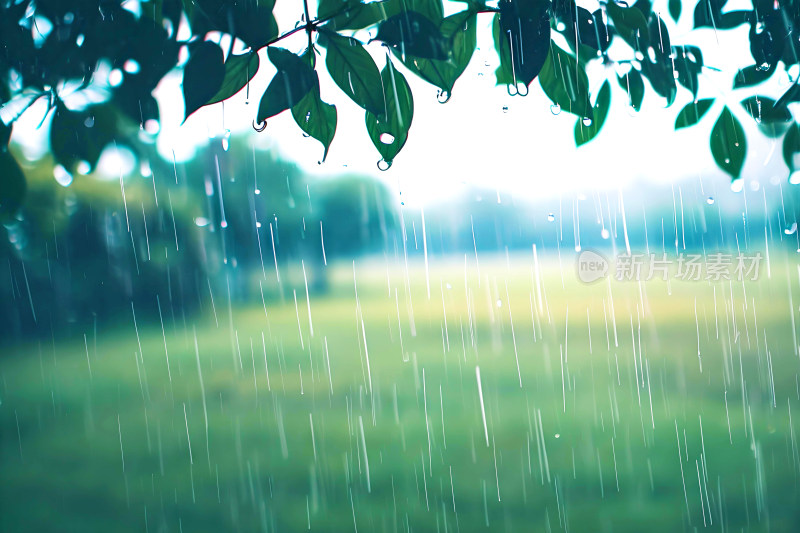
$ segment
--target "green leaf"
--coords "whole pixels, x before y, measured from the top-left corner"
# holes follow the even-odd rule
[[[636,111],[640,110],[644,95],[645,88],[642,76],[638,71],[632,68],[630,71],[623,76],[618,76],[618,81],[621,87],[628,93],[629,99],[629,105]]]
[[[688,104],[681,110],[677,116],[675,124],[675,130],[695,125],[707,112],[713,104],[714,100],[713,98],[708,98],[695,101]]]
[[[317,10],[317,19],[322,20],[338,15],[342,15],[349,10],[355,10],[359,9],[364,5],[358,0],[319,0]]]
[[[548,11],[549,3],[540,1],[534,2],[518,2],[499,2],[500,12],[496,17],[496,25],[493,32],[496,46],[501,62],[503,77],[508,77],[509,71],[511,80],[529,85],[541,71],[547,58],[550,39],[550,23]]]
[[[385,0],[366,3],[348,2],[352,7],[331,19],[325,26],[334,31],[363,29],[382,22],[405,11],[412,11],[422,15],[438,25],[443,17],[443,8],[441,0]],[[336,0],[329,0],[325,4],[332,4]]]
[[[735,77],[733,87],[734,89],[753,86],[763,82],[770,78],[775,69],[766,69],[756,65],[751,65],[740,70]]]
[[[268,57],[278,70],[270,83],[261,99],[257,116],[257,121],[262,122],[267,119],[295,106],[312,90],[319,90],[319,82],[317,74],[311,67],[306,60],[284,49],[271,46],[268,50]]]
[[[800,153],[800,129],[796,123],[793,123],[789,128],[783,140],[782,152],[784,160],[791,172],[794,172],[796,168],[794,160],[797,153]]]
[[[411,11],[407,11],[391,17],[380,24],[375,40],[381,41],[394,48],[402,55],[410,55],[423,58],[443,60],[448,58],[448,41],[441,33],[439,26],[421,14]]]
[[[12,217],[22,205],[27,188],[24,173],[12,155],[6,151],[0,151],[0,220]]]
[[[222,50],[217,44],[207,41],[203,41],[195,46],[192,50],[188,61],[184,68],[184,75],[182,84],[185,106],[184,122],[193,113],[212,99],[221,87],[225,74],[224,55]]]
[[[739,177],[745,160],[747,145],[743,127],[726,106],[712,129],[710,140],[711,151],[717,165],[734,179]]]
[[[208,101],[206,105],[217,103],[225,100],[233,96],[246,86],[253,78],[258,70],[259,64],[258,54],[254,52],[250,52],[242,55],[230,55],[225,63],[225,74],[221,86],[215,95]]]
[[[699,90],[698,77],[703,67],[703,60],[701,51],[698,47],[692,46],[676,46],[672,48],[674,60],[674,71],[678,73],[677,81],[691,92],[695,99]]]
[[[784,107],[775,107],[775,101],[767,97],[761,96],[752,96],[741,101],[741,104],[745,109],[754,119],[756,123],[768,125],[785,123],[792,120],[792,116],[788,109]]]
[[[335,106],[321,101],[319,89],[312,89],[296,104],[292,107],[291,111],[296,123],[305,133],[323,144],[324,148],[323,162],[327,156],[328,150],[334,137],[337,124],[337,111]]]
[[[74,112],[67,109],[60,101],[56,106],[50,129],[50,139],[51,151],[57,162],[73,173],[76,164],[81,161],[86,161],[92,170],[96,164],[104,148],[113,141],[117,131],[117,125],[116,114],[113,108],[107,104],[92,106],[81,112]]]
[[[550,52],[539,75],[539,81],[546,95],[563,109],[582,118],[586,117],[593,118],[592,108],[589,100],[588,79],[583,66],[579,65],[575,58],[551,42],[550,47]]]
[[[608,81],[605,81],[598,94],[594,108],[594,117],[588,126],[584,124],[584,119],[579,118],[576,123],[574,133],[576,145],[580,146],[592,140],[599,133],[603,126],[609,110],[611,90]]]
[[[612,0],[606,4],[606,10],[609,17],[612,21],[613,25],[617,32],[630,46],[636,50],[643,50],[647,48],[649,41],[649,34],[647,20],[641,10],[636,7],[621,7]]]
[[[682,4],[681,0],[669,0],[668,5],[668,9],[669,13],[673,20],[677,23],[680,17],[682,9]]]
[[[390,164],[405,144],[411,124],[414,110],[412,93],[405,78],[393,65],[387,56],[387,63],[381,74],[384,90],[384,96],[386,111],[385,115],[377,115],[367,112],[365,118],[368,132],[373,143],[385,162]]]
[[[196,35],[203,35],[209,31],[216,30],[238,37],[254,50],[262,48],[271,40],[278,35],[278,26],[273,14],[274,0],[184,0],[185,9],[190,19],[192,32]]]
[[[661,18],[654,14],[650,17],[649,28],[649,34],[653,36],[658,35],[658,40],[654,39],[653,45],[647,49],[647,53],[641,63],[641,72],[649,81],[654,91],[667,100],[667,105],[671,105],[674,101],[677,91],[674,68],[679,60],[686,66],[684,54],[676,54],[675,64],[671,56],[672,50],[669,43],[669,37],[666,25]],[[696,90],[696,83],[691,87]]]
[[[412,57],[400,57],[405,66],[425,80],[441,89],[447,98],[451,95],[455,83],[467,67],[476,47],[476,19],[475,12],[467,10],[452,15],[444,19],[440,26],[441,34],[451,42],[451,55],[447,61]]]
[[[320,34],[324,38],[320,43],[327,48],[326,61],[326,66],[334,82],[360,107],[377,115],[384,113],[380,73],[372,58],[357,39],[349,37],[344,37],[332,32],[326,31]]]

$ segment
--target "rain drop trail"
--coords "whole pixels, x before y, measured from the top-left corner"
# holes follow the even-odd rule
[[[684,495],[687,514],[687,519],[691,527],[691,513],[689,508],[688,499],[688,495],[686,487],[685,477],[683,467],[681,455],[680,439],[678,427],[676,419],[675,423],[676,435],[676,439],[678,447],[678,456],[683,488]]]
[[[298,327],[298,330],[301,347],[304,351],[304,343],[303,338],[302,331],[299,318],[299,312],[296,295],[296,290],[293,290],[294,301],[296,314],[296,319]]]
[[[306,271],[303,260],[301,260],[301,264],[303,273],[307,303],[308,318],[309,322],[310,333],[310,337],[314,338],[314,332],[312,319],[311,314],[310,300],[308,288],[308,283],[307,278]]]
[[[520,367],[518,353],[517,345],[513,323],[513,318],[511,310],[510,300],[507,279],[505,285],[507,297],[507,306],[509,314],[510,324],[512,339],[515,354],[516,364],[518,373],[519,385],[522,389],[522,384]]]
[[[428,254],[426,232],[426,227],[424,214],[424,210],[421,209],[422,234],[423,242],[423,246],[425,269],[426,279],[427,297],[430,301],[430,281],[429,277]]]
[[[311,435],[312,446],[314,459],[315,463],[317,460],[317,452],[315,440],[314,431],[313,417],[312,413],[309,413],[309,419]]]
[[[121,456],[121,461],[123,476],[125,472],[124,454],[123,443],[121,431],[121,426],[120,417],[118,413],[118,429],[120,446]]]
[[[359,425],[361,437],[361,442],[364,456],[367,491],[371,493],[370,473],[368,457],[367,453],[367,449],[365,441],[365,436],[363,424],[363,417],[359,414]]]
[[[324,237],[322,221],[320,221],[320,236],[323,259],[323,262],[326,267],[327,266],[327,262],[325,248]]]
[[[185,401],[183,404],[184,415],[187,438],[188,449],[189,451],[190,464],[193,465],[193,458],[192,454],[190,438],[188,424],[188,420]]]
[[[164,342],[165,351],[165,355],[168,373],[170,383],[172,382],[168,351],[167,346],[163,317],[160,302],[159,296],[157,294],[157,303],[161,325],[163,342]],[[137,343],[139,340],[138,327],[137,329]],[[141,353],[141,344],[139,344],[140,351]],[[133,301],[131,304],[133,310]],[[135,322],[135,313],[134,315],[134,324]]]
[[[279,286],[281,282],[277,259],[273,226],[272,222],[270,222],[270,234],[273,252],[274,261],[277,280]]]
[[[86,355],[88,370],[90,378],[90,380],[93,379],[91,366],[88,347],[87,338],[85,333],[84,335],[84,339]],[[138,358],[137,360],[137,371],[138,369]],[[141,379],[140,377],[140,381],[141,383]]]
[[[209,429],[206,396],[200,361],[199,354],[198,339],[197,341],[196,327],[193,325],[193,331],[195,352],[201,395],[204,419],[206,442],[208,466],[210,471],[211,466],[210,459],[209,434]]]
[[[478,389],[481,408],[481,413],[485,436],[486,445],[488,448],[489,444],[488,429],[486,418],[485,407],[483,395],[481,379],[479,366],[476,366],[476,377]]]

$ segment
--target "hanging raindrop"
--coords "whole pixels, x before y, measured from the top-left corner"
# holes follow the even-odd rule
[[[267,125],[267,121],[266,120],[261,123],[257,123],[256,121],[253,121],[253,127],[256,132],[262,132],[266,129]]]
[[[559,115],[561,111],[561,107],[559,104],[555,103],[550,106],[551,113],[554,115]]]
[[[226,130],[222,138],[221,143],[223,151],[227,151],[229,150],[230,142],[230,138],[231,134],[230,130]]]

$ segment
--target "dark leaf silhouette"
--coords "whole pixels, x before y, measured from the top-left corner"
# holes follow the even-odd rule
[[[195,46],[191,51],[189,59],[184,69],[183,84],[182,83],[185,105],[184,122],[189,116],[211,100],[214,96],[219,91],[225,77],[224,55],[222,50],[217,44],[207,41],[203,41]]]

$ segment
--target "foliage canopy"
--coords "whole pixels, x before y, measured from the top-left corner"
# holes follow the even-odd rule
[[[414,100],[405,75],[413,74],[438,88],[440,101],[447,102],[477,47],[477,16],[491,16],[494,44],[500,60],[495,79],[513,95],[524,95],[537,78],[555,113],[563,110],[576,116],[574,136],[577,147],[590,141],[600,132],[609,112],[614,84],[634,111],[641,107],[647,85],[670,106],[680,89],[690,92],[693,100],[677,115],[676,130],[702,123],[715,99],[698,99],[700,76],[706,68],[700,47],[672,43],[669,31],[681,17],[692,17],[694,29],[709,28],[719,31],[749,26],[748,40],[753,63],[735,73],[732,90],[756,86],[771,78],[781,63],[786,71],[800,62],[800,1],[753,0],[753,10],[727,10],[725,0],[699,0],[691,13],[680,0],[668,0],[668,20],[653,8],[650,0],[638,0],[632,6],[609,0],[592,12],[571,0],[459,0],[464,9],[445,17],[442,0],[318,0],[315,6],[304,0],[304,15],[294,28],[281,34],[273,14],[274,0],[143,0],[137,3],[118,0],[0,0],[0,204],[0,214],[12,214],[23,201],[26,179],[7,147],[14,122],[37,100],[46,98],[51,115],[50,138],[52,155],[68,172],[92,170],[107,143],[123,143],[136,150],[144,131],[154,135],[159,126],[159,108],[151,92],[173,68],[182,68],[185,118],[207,105],[224,101],[249,86],[265,56],[276,69],[253,118],[258,131],[273,116],[288,110],[304,133],[323,144],[326,156],[339,120],[336,106],[322,99],[318,73],[324,69],[343,92],[364,111],[367,131],[386,169],[405,145],[413,119]],[[783,138],[783,157],[792,172],[800,145],[800,130],[786,106],[800,100],[800,77],[794,69],[794,82],[777,100],[757,95],[742,99],[740,104],[766,135]],[[747,143],[741,122],[725,104],[712,127],[709,148],[718,166],[736,179],[745,161]],[[618,67],[605,71],[596,94],[591,94],[587,66],[594,61]],[[307,48],[298,55],[278,45],[283,39],[299,32],[308,35]],[[386,48],[386,64],[380,69],[366,47],[374,41]],[[87,93],[82,105],[66,106],[65,94]],[[355,38],[369,28],[375,37],[366,43]],[[621,59],[608,53],[612,45],[623,50]],[[220,45],[223,34],[231,37],[225,50]],[[324,49],[324,63],[316,61]],[[244,52],[234,54],[234,43]]]

